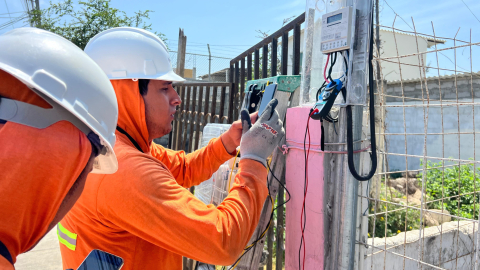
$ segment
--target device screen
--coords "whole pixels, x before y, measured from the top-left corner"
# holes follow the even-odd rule
[[[342,18],[342,13],[340,13],[335,15],[334,15],[327,18],[327,23],[331,23],[333,22],[340,21]]]
[[[277,88],[277,84],[269,84],[265,89],[260,106],[258,113],[259,117],[261,115],[268,104],[273,98],[276,90]]]
[[[90,252],[90,253],[79,267],[77,270],[119,270],[123,265],[123,259],[119,257],[103,251],[98,250],[94,250]]]

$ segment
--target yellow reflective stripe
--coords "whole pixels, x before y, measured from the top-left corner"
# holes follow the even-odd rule
[[[60,243],[64,244],[66,247],[73,251],[75,251],[76,247],[76,246],[69,243],[68,242],[68,241],[64,239],[60,236],[58,230],[57,232],[58,238]]]
[[[58,223],[58,229],[69,237],[73,239],[77,239],[77,234],[73,233],[69,231],[60,224],[62,223]]]
[[[59,223],[58,222],[57,229],[57,235],[60,243],[64,244],[66,247],[74,251],[75,251],[76,247],[76,242],[77,234],[72,233],[70,232]]]

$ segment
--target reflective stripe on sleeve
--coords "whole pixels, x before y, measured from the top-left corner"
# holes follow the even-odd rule
[[[73,233],[69,231],[60,224],[62,223],[58,223],[57,228],[57,235],[60,243],[65,245],[68,248],[74,251],[75,251],[76,247],[76,244],[77,234]]]

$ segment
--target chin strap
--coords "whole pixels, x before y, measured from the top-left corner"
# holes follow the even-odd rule
[[[144,153],[143,151],[137,142],[124,130],[118,126],[116,126],[116,130],[123,134],[127,136],[128,138],[140,152]]]

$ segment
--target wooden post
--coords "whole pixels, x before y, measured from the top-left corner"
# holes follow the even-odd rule
[[[184,77],[185,60],[186,48],[186,42],[187,38],[184,34],[184,30],[180,28],[179,31],[178,45],[177,54],[177,61],[176,72],[178,76]]]
[[[279,188],[279,190],[277,198],[277,205],[279,205],[278,209],[277,210],[277,219],[276,242],[277,243],[276,250],[276,269],[278,270],[282,270],[283,268],[283,260],[284,260],[283,256],[284,234],[283,236],[284,230],[284,206],[282,205],[284,202],[284,190],[283,188]],[[287,184],[285,182],[285,174],[282,174],[280,178],[279,179],[282,183],[283,185]]]
[[[268,231],[267,238],[267,249],[268,253],[267,262],[266,267],[267,265],[267,270],[272,270],[273,264],[273,251],[274,233],[274,226],[273,222],[274,222],[272,219],[272,223]]]

